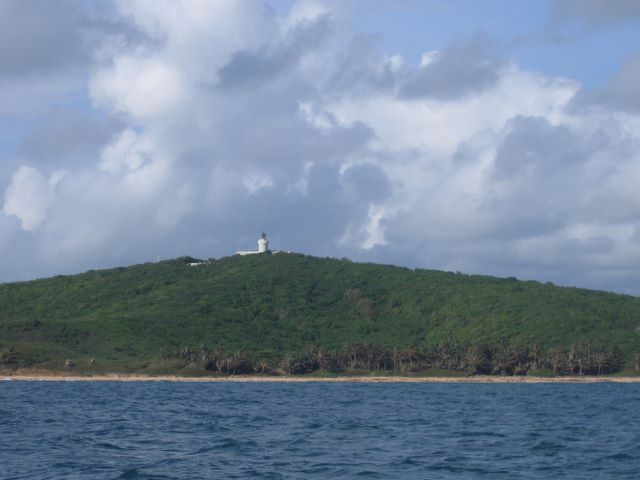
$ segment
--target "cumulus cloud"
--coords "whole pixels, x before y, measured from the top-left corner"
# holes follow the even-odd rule
[[[3,212],[7,215],[14,215],[20,219],[23,229],[29,231],[37,229],[45,219],[46,213],[54,200],[54,187],[61,177],[61,174],[55,174],[49,180],[34,168],[23,166],[13,175],[12,180],[5,194]]]
[[[405,98],[417,98],[422,97],[438,99],[456,99],[485,90],[495,85],[499,80],[504,63],[491,50],[486,39],[481,37],[474,37],[467,41],[456,41],[450,45],[442,52],[433,51],[424,55],[419,69],[412,73],[400,89],[400,95]]]
[[[241,50],[233,53],[227,63],[218,69],[217,73],[218,81],[217,85],[221,88],[236,88],[257,87],[277,77],[281,76],[304,60],[304,56],[314,51],[331,34],[332,20],[329,14],[323,14],[309,18],[303,17],[288,28],[275,40],[261,46],[255,50]]]
[[[185,94],[179,71],[167,64],[163,59],[156,57],[143,57],[123,55],[115,58],[113,67],[108,70],[98,72],[92,79],[90,86],[90,92],[97,105],[106,107],[118,113],[125,113],[137,119],[151,118],[160,114],[168,112],[182,100]]]
[[[597,107],[632,113],[640,113],[640,92],[638,88],[640,84],[640,54],[628,59],[602,89],[586,90],[581,92],[573,101],[572,108],[579,109]]]
[[[416,65],[397,54],[380,54],[375,36],[355,34],[343,16],[320,2],[298,2],[289,14],[279,15],[259,1],[135,1],[115,3],[113,17],[121,29],[102,33],[88,51],[85,107],[64,115],[53,109],[22,142],[17,166],[7,184],[0,228],[1,256],[10,267],[6,280],[191,254],[198,256],[220,256],[251,247],[261,229],[269,232],[273,247],[319,255],[342,256],[408,265],[530,278],[633,291],[640,273],[640,255],[637,250],[640,200],[634,180],[640,172],[640,122],[633,107],[623,114],[597,109],[577,109],[579,82],[529,71],[496,54],[490,40],[478,36],[456,41],[436,52],[425,44],[422,61]],[[633,105],[633,64],[611,81],[606,102]],[[33,262],[21,268],[10,263],[11,245],[29,252]],[[62,179],[55,171],[68,170]]]
[[[89,66],[106,38],[127,38],[132,46],[140,37],[134,26],[123,22],[110,2],[70,0],[51,2],[44,0],[25,1],[15,0],[0,1],[0,115],[32,115],[45,111],[52,101],[62,102],[74,92],[84,89]]]

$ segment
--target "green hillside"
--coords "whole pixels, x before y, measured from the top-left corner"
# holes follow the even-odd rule
[[[214,371],[268,371],[278,367],[290,372],[355,369],[385,369],[422,370],[435,368],[486,373],[513,373],[519,370],[552,369],[558,373],[617,371],[625,364],[632,367],[640,344],[640,298],[603,292],[507,279],[325,259],[293,254],[227,257],[191,267],[187,258],[25,282],[0,285],[0,365],[5,368],[24,367],[62,368],[67,358],[74,368],[141,371],[157,368],[201,368]],[[224,367],[223,355],[233,360],[235,367]]]

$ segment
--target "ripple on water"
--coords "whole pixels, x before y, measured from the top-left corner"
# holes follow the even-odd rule
[[[148,474],[136,468],[130,468],[123,471],[116,479],[121,480],[160,480],[174,478],[166,475]]]
[[[48,383],[4,382],[1,387],[0,430],[0,478],[139,479],[245,478],[426,478],[454,479],[465,478],[561,478],[636,479],[640,466],[640,456],[636,452],[640,436],[640,384],[615,385],[363,384],[275,384],[141,383],[86,382]]]

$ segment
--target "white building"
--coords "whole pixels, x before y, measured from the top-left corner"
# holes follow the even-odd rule
[[[269,252],[268,241],[266,234],[263,232],[258,242],[258,251],[237,251],[235,255],[240,255],[242,256],[247,255],[251,255]]]

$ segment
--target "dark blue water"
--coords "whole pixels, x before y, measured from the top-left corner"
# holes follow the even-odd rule
[[[526,384],[426,384],[272,383],[164,383],[93,382],[35,383],[1,381],[0,386],[0,479],[60,479],[335,478],[467,479],[476,478],[538,479],[543,478],[598,479],[640,479],[640,384]]]

